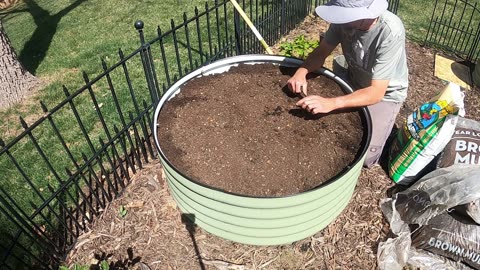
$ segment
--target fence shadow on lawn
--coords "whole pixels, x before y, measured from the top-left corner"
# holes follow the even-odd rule
[[[44,58],[52,40],[54,35],[55,35],[58,24],[63,17],[81,4],[87,0],[77,0],[57,13],[52,15],[40,6],[33,0],[24,0],[27,7],[26,10],[30,13],[37,27],[28,41],[27,41],[19,55],[19,59],[25,66],[30,73],[35,74],[36,70]]]

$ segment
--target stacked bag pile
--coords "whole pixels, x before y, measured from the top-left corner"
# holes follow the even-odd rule
[[[391,231],[395,236],[379,244],[377,255],[379,269],[386,269],[390,270],[401,269],[409,265],[419,269],[480,269],[480,122],[464,118],[463,94],[457,84],[449,83],[441,93],[409,115],[403,127],[399,129],[392,144],[389,155],[389,175],[403,190],[386,199],[381,202],[382,211],[390,224]]]

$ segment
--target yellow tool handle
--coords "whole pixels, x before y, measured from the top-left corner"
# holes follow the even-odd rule
[[[273,54],[272,50],[270,48],[263,38],[254,25],[245,13],[236,0],[230,0],[234,6],[240,14],[250,28],[267,52],[269,55]]]

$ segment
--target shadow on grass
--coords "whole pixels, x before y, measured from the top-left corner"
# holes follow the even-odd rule
[[[77,0],[57,13],[52,15],[46,10],[41,7],[33,0],[24,0],[28,10],[32,16],[37,27],[34,32],[24,46],[19,56],[20,61],[27,69],[30,73],[35,74],[38,67],[45,57],[47,51],[56,32],[58,24],[63,17],[82,3],[87,0]]]
[[[12,230],[8,228],[10,224],[7,223],[3,218],[0,222],[0,269],[16,269],[20,270],[27,269],[47,269],[51,266],[49,257],[45,255],[43,248],[36,240],[30,237],[24,232],[18,230],[14,233],[11,232]]]

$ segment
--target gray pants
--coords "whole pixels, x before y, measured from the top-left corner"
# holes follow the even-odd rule
[[[371,115],[372,121],[372,136],[370,144],[367,151],[366,158],[364,162],[365,167],[369,168],[378,163],[380,157],[384,148],[386,142],[392,130],[396,117],[398,114],[402,105],[402,102],[396,102],[382,101],[376,104],[368,106]]]
[[[370,168],[374,165],[377,164],[381,156],[386,142],[392,130],[396,117],[398,114],[402,105],[402,102],[396,102],[382,101],[376,104],[368,106],[372,120],[372,135],[371,142],[368,148],[366,158],[364,162],[364,167]],[[333,72],[338,76],[348,82],[348,74],[347,70],[348,66],[343,55],[335,56],[333,63]]]

